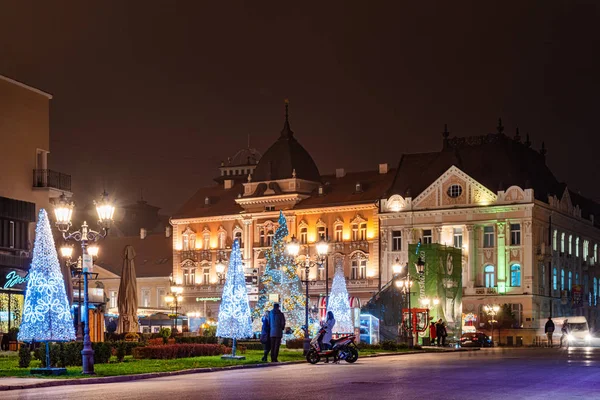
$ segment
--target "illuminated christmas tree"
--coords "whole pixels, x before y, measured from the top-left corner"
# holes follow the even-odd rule
[[[352,312],[349,301],[349,296],[347,291],[345,278],[342,268],[337,268],[334,276],[330,295],[329,297],[327,311],[331,311],[333,312],[336,323],[333,329],[333,333],[350,333],[354,332],[354,329],[352,321]]]
[[[22,321],[18,335],[18,340],[26,342],[33,342],[70,341],[75,340],[75,332],[71,313],[53,237],[47,214],[44,209],[40,209],[33,252],[33,259],[29,274],[29,280],[27,284]]]
[[[216,336],[221,337],[234,339],[233,355],[235,358],[235,340],[243,338],[247,338],[252,336],[252,325],[251,316],[242,261],[239,241],[236,239],[233,244],[219,311]]]
[[[286,318],[286,325],[291,328],[296,337],[305,337],[301,328],[304,324],[304,317],[305,297],[302,293],[302,285],[292,258],[285,252],[285,239],[288,234],[287,224],[284,214],[280,212],[277,229],[273,237],[272,249],[268,250],[265,255],[266,261],[265,270],[260,280],[262,287],[257,305],[252,313],[255,323],[254,330],[259,332],[261,318],[266,311],[270,311],[273,307],[274,302],[273,298],[278,297],[281,309]],[[269,295],[277,295],[271,299]]]

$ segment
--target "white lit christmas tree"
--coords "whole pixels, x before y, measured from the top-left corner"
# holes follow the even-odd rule
[[[27,284],[22,322],[18,335],[18,340],[25,342],[37,342],[70,341],[75,340],[75,332],[71,313],[53,237],[47,214],[44,209],[40,209],[33,252],[33,259],[29,274],[29,280]]]
[[[281,311],[285,314],[287,326],[291,328],[294,335],[299,338],[304,336],[302,328],[304,324],[304,317],[305,297],[302,292],[302,285],[297,272],[297,268],[292,259],[285,251],[285,239],[288,234],[287,223],[284,214],[280,212],[277,229],[273,237],[272,249],[268,250],[265,255],[266,261],[265,270],[260,280],[263,287],[257,304],[253,312],[253,316],[255,323],[255,330],[260,331],[261,318],[266,311],[272,310],[274,302],[269,296],[276,295],[281,306]]]
[[[350,307],[349,296],[347,291],[345,278],[342,268],[337,268],[334,276],[331,290],[328,302],[327,311],[332,311],[333,312],[336,323],[333,329],[333,333],[352,333],[354,330],[352,320],[352,312]]]
[[[233,353],[232,356],[235,357],[235,343],[237,339],[247,338],[252,336],[252,327],[251,316],[242,261],[239,241],[235,240],[233,244],[219,311],[216,336],[221,337],[234,339]]]

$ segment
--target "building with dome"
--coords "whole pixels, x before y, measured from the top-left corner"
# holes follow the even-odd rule
[[[330,239],[330,253],[324,270],[311,269],[309,274],[311,306],[325,304],[321,299],[330,287],[336,268],[342,268],[347,278],[347,286],[353,302],[357,306],[378,291],[380,286],[379,250],[378,200],[392,182],[395,172],[382,163],[375,170],[351,173],[339,168],[334,175],[322,175],[308,151],[301,144],[290,127],[287,103],[283,128],[273,144],[262,155],[254,149],[244,149],[221,164],[215,185],[198,190],[170,220],[173,227],[173,277],[184,286],[183,312],[207,312],[206,317],[216,316],[224,275],[219,275],[217,266],[220,261],[227,265],[232,241],[237,238],[241,241],[251,304],[258,299],[258,282],[265,265],[265,252],[271,245],[280,210],[284,213],[291,236],[296,236],[302,245],[301,254],[316,254],[315,244],[322,235]]]

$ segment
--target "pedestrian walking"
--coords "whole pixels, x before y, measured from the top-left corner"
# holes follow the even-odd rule
[[[265,312],[262,318],[262,326],[260,338],[260,342],[263,344],[264,354],[262,360],[264,362],[266,362],[268,356],[271,349],[270,332],[269,319],[269,311],[265,311]]]
[[[549,316],[547,321],[545,325],[545,333],[547,337],[548,341],[548,345],[551,349],[553,346],[553,334],[555,330],[555,326],[551,318],[551,316]]]
[[[271,354],[271,362],[279,362],[278,359],[279,350],[286,322],[284,314],[280,310],[280,305],[276,302],[269,314],[269,330],[271,346],[270,352]]]
[[[431,321],[429,329],[430,338],[430,342],[432,346],[435,346],[436,336],[436,327],[435,322]]]
[[[561,330],[561,335],[559,348],[562,348],[563,343],[563,339],[566,339],[566,345],[567,349],[569,346],[569,342],[568,338],[569,332],[568,323],[568,319],[563,320],[563,324]]]

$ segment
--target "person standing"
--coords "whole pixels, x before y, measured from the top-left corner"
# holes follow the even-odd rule
[[[563,324],[561,330],[561,335],[559,348],[562,348],[563,343],[563,339],[566,339],[566,345],[567,349],[569,346],[569,342],[568,338],[569,332],[568,323],[568,319],[563,320]]]
[[[442,345],[443,347],[446,346],[447,329],[446,326],[445,322],[442,322],[441,324],[442,328],[441,332],[442,336]]]
[[[548,341],[548,345],[551,349],[553,346],[553,334],[555,330],[555,326],[550,316],[549,316],[547,321],[545,325],[545,333],[547,337]]]
[[[266,362],[268,356],[271,349],[270,332],[269,319],[269,312],[266,310],[262,318],[262,326],[260,338],[260,342],[263,344],[264,354],[262,360],[264,362]]]
[[[443,323],[441,318],[440,318],[435,325],[436,329],[437,346],[440,346],[441,344],[442,335]]]
[[[436,336],[436,327],[435,322],[431,321],[429,328],[430,340],[431,345],[434,346],[435,346]]]
[[[279,362],[278,359],[279,349],[281,342],[286,323],[284,314],[280,311],[280,307],[279,303],[275,303],[269,315],[269,329],[271,346],[270,350],[271,354],[271,362]]]

